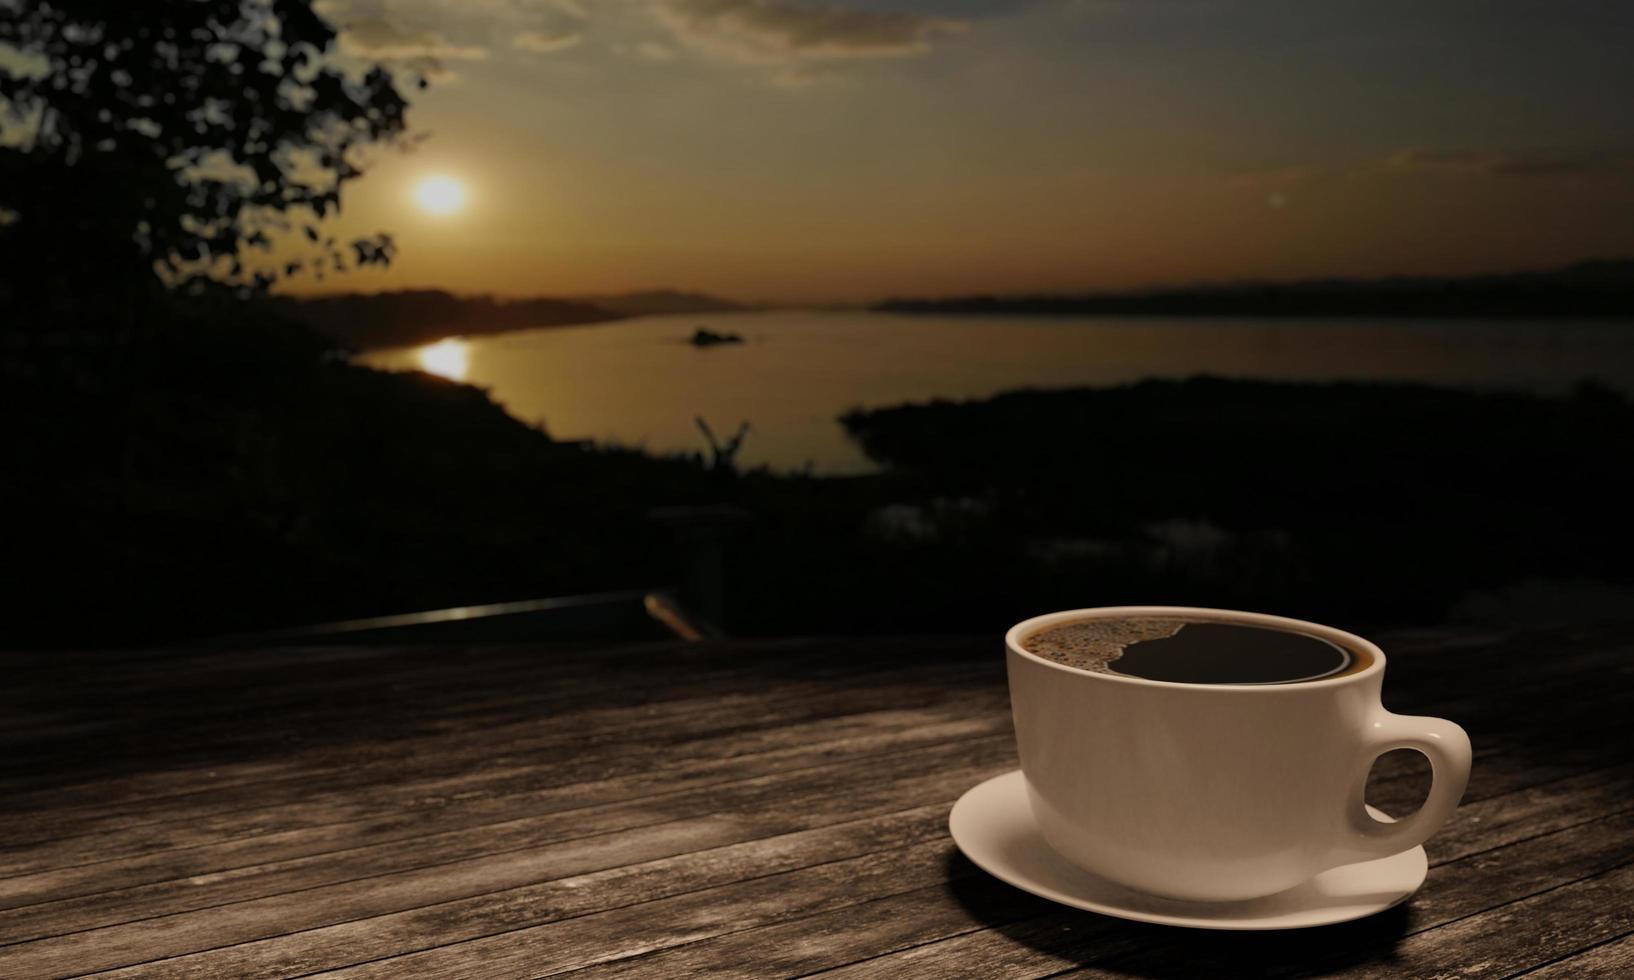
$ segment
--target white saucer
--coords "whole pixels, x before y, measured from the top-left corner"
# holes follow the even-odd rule
[[[988,780],[964,793],[949,815],[949,828],[959,849],[980,868],[1007,883],[1041,897],[1084,910],[1136,921],[1218,930],[1271,930],[1333,924],[1372,915],[1403,902],[1421,886],[1427,874],[1427,858],[1421,846],[1387,858],[1333,868],[1296,887],[1268,897],[1229,903],[1187,902],[1151,896],[1099,879],[1059,857],[1044,841],[1034,822],[1022,772],[1017,770]],[[1390,819],[1369,806],[1376,818]]]

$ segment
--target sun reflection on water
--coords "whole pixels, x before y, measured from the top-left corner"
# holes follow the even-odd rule
[[[425,372],[456,381],[464,381],[468,372],[470,351],[469,344],[457,338],[446,338],[436,343],[420,348],[418,354],[420,366]]]

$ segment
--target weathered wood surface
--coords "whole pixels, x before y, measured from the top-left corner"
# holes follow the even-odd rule
[[[1359,923],[1281,934],[1217,934],[1139,925],[1054,906],[990,879],[958,855],[944,828],[949,806],[967,787],[1016,765],[999,646],[993,638],[764,641],[622,647],[422,647],[0,656],[0,977],[519,977],[838,976],[1017,977],[1071,976],[1622,977],[1634,972],[1634,627],[1507,634],[1444,630],[1387,636],[1389,708],[1448,716],[1470,730],[1478,755],[1465,806],[1430,845],[1431,877],[1409,904]],[[1376,767],[1369,799],[1395,813],[1412,808],[1428,781],[1419,757],[1391,754]]]

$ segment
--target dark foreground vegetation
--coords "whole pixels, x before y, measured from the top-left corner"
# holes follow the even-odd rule
[[[1597,317],[1634,318],[1634,260],[1590,260],[1559,269],[1464,277],[1399,277],[1373,280],[1329,279],[1290,282],[1247,282],[1191,286],[1138,292],[1016,296],[971,296],[924,299],[890,299],[874,307],[886,312],[1055,315],[1466,317],[1504,318],[1527,317]]]
[[[1533,579],[1630,580],[1627,558],[1634,546],[1633,406],[1621,394],[1587,383],[1565,398],[1466,392],[1396,384],[1293,384],[1196,378],[1185,382],[1146,382],[1122,388],[1016,392],[976,403],[940,403],[856,413],[844,419],[849,431],[928,506],[941,535],[994,553],[986,581],[1010,611],[1106,602],[1186,601],[1299,613],[1359,624],[1438,622],[1460,595]]]
[[[843,423],[885,470],[873,476],[839,479],[733,472],[699,457],[656,459],[632,451],[562,443],[507,416],[479,390],[418,374],[385,374],[351,365],[305,329],[231,307],[176,315],[164,329],[71,351],[7,353],[4,508],[10,527],[2,593],[8,647],[138,643],[446,606],[674,583],[682,567],[670,532],[649,519],[654,506],[732,503],[750,514],[728,547],[726,627],[741,634],[998,630],[1018,617],[1053,608],[1121,602],[1222,604],[1320,617],[1355,626],[1436,621],[1463,594],[1535,578],[1630,579],[1633,410],[1623,396],[1588,385],[1566,398],[1464,393],[1405,386],[1268,384],[1204,379],[1102,390],[1020,392],[977,403],[941,403],[853,413]]]
[[[660,578],[649,543],[636,532],[608,542],[606,528],[639,529],[647,503],[660,491],[682,500],[709,494],[710,476],[694,464],[564,446],[502,413],[480,390],[417,374],[384,374],[348,364],[303,327],[255,315],[222,320],[214,314],[176,318],[170,326],[118,344],[9,358],[5,457],[17,464],[0,484],[0,505],[13,523],[3,589],[9,644],[121,643],[487,600],[586,591]]]

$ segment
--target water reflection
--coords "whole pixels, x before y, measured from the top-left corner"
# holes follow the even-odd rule
[[[470,344],[457,338],[446,338],[436,343],[420,348],[417,353],[420,368],[426,372],[456,381],[466,381],[469,369]]]
[[[1634,331],[1627,322],[1249,318],[896,316],[875,313],[783,311],[715,315],[702,325],[743,336],[746,343],[699,349],[686,342],[701,323],[695,315],[637,318],[611,324],[482,335],[432,346],[369,352],[362,362],[387,369],[420,368],[481,385],[512,414],[530,422],[542,421],[556,438],[620,442],[656,452],[708,452],[694,420],[699,416],[729,434],[744,420],[752,425],[738,465],[799,469],[809,461],[820,474],[868,472],[874,466],[838,424],[838,416],[856,406],[878,407],[937,398],[978,398],[1020,387],[1106,386],[1208,373],[1225,377],[1324,382],[1341,380],[1418,382],[1466,388],[1564,393],[1579,379],[1593,376],[1621,391],[1634,391]],[[459,354],[457,373],[428,364],[428,353],[445,350]]]

